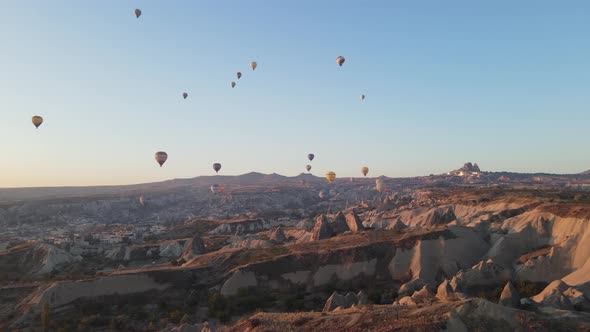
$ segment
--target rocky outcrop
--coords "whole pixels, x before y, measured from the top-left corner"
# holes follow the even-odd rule
[[[353,212],[352,212],[345,216],[343,212],[338,212],[331,222],[325,215],[318,216],[316,223],[311,232],[311,240],[319,240],[328,238],[347,232],[358,232],[364,230],[364,228],[358,216]]]
[[[238,239],[234,240],[223,248],[234,248],[232,249],[241,248],[253,249],[260,248],[268,248],[274,246],[273,242],[266,240],[262,240],[256,237],[247,237],[243,238],[239,237]]]
[[[360,261],[351,263],[335,264],[324,265],[319,267],[313,277],[314,286],[320,286],[328,283],[335,277],[341,280],[349,280],[362,275],[369,277],[375,275],[377,264],[377,258],[365,261]]]
[[[30,304],[34,304],[39,305],[45,302],[52,308],[61,306],[82,298],[92,298],[117,294],[121,295],[141,293],[151,290],[164,290],[172,285],[165,283],[159,283],[145,274],[130,274],[128,275],[114,275],[85,281],[59,282],[53,284],[48,288],[30,300]]]
[[[220,235],[240,235],[248,233],[253,233],[261,231],[273,227],[273,223],[271,223],[263,219],[250,219],[246,220],[234,221],[224,223],[220,225],[211,231],[210,232],[211,234]]]
[[[63,250],[53,246],[45,244],[41,244],[36,247],[35,254],[41,254],[42,256],[40,268],[37,272],[39,274],[43,274],[50,273],[61,266],[65,264],[81,261],[83,259],[79,256],[73,256]]]
[[[396,220],[388,226],[385,228],[388,230],[402,230],[407,228],[408,226],[405,225],[400,219]]]
[[[471,162],[468,162],[464,164],[464,166],[460,169],[466,172],[472,173],[475,172],[481,172],[481,171],[477,163],[472,164]]]
[[[499,300],[499,304],[510,307],[514,307],[515,308],[519,307],[520,303],[520,297],[517,291],[514,287],[511,282],[508,282],[505,286],[502,292]]]
[[[452,310],[449,321],[447,323],[447,331],[468,331],[472,330],[483,331],[487,331],[491,330],[498,331],[520,331],[524,330],[521,321],[514,317],[526,317],[527,312],[504,306],[493,303],[484,299],[475,298],[464,302],[458,307]]]
[[[184,249],[178,241],[166,241],[168,242],[161,243],[159,247],[159,255],[160,257],[169,258],[176,258],[180,257],[183,253]]]
[[[225,296],[229,296],[237,294],[238,290],[242,288],[254,287],[258,285],[258,281],[254,272],[250,271],[236,270],[231,276],[231,277],[224,282],[221,288],[221,294]]]
[[[444,205],[446,206],[431,207],[425,207],[404,211],[399,214],[399,220],[403,222],[406,226],[415,227],[431,226],[443,224],[446,224],[456,219],[456,217],[453,205]]]
[[[73,255],[63,250],[52,245],[32,241],[17,245],[8,249],[0,251],[0,274],[5,278],[9,277],[17,279],[25,277],[29,277],[35,274],[46,274],[54,271],[59,272],[62,267],[82,260],[82,257]]]
[[[417,305],[412,298],[413,297],[407,296],[405,296],[398,300],[393,303],[394,306],[399,306],[414,307]]]
[[[360,219],[354,210],[353,211],[348,213],[346,216],[346,222],[349,230],[353,232],[359,232],[364,230],[364,228],[360,220]]]
[[[273,241],[281,243],[287,240],[284,232],[282,228],[281,227],[277,227],[279,228],[274,229],[269,232],[269,238],[272,242]]]
[[[494,285],[505,282],[506,280],[510,278],[510,272],[499,265],[494,263],[492,259],[487,259],[486,261],[482,261],[477,264],[468,270],[459,272],[456,276],[459,285],[464,288],[468,288],[478,286],[487,286]]]
[[[590,302],[583,292],[573,287],[570,287],[564,292],[563,293],[570,301],[576,310],[581,310],[586,312],[590,311]]]
[[[450,282],[446,279],[438,286],[437,290],[436,297],[442,301],[451,300],[453,297],[454,290],[453,289]]]
[[[329,226],[331,230],[332,235],[338,235],[350,230],[349,226],[348,226],[346,217],[345,216],[342,212],[338,212],[335,217],[333,221],[329,223]]]
[[[551,283],[540,293],[532,297],[531,300],[539,305],[545,306],[549,306],[560,309],[568,310],[572,310],[573,306],[571,302],[568,297],[564,294],[570,287],[561,280],[556,280]]]
[[[322,311],[327,312],[335,310],[337,308],[345,309],[362,304],[366,303],[366,297],[362,291],[357,294],[351,293],[353,292],[349,292],[345,295],[342,295],[337,292],[335,292],[330,296],[326,302]]]
[[[304,219],[297,223],[295,227],[309,232],[310,231],[314,228],[315,224],[313,220],[314,219]]]
[[[362,290],[358,292],[357,296],[358,300],[358,305],[367,304],[367,294],[363,291]]]
[[[489,245],[473,230],[467,227],[455,226],[449,226],[446,231],[435,238],[424,238],[416,241],[414,246],[410,248],[398,248],[393,258],[390,262],[388,268],[391,275],[394,279],[401,280],[409,276],[413,279],[420,279],[427,284],[433,289],[438,285],[437,278],[441,276],[449,278],[454,275],[461,269],[472,265],[479,261],[489,248]],[[423,285],[416,289],[412,289],[412,292],[422,287]],[[408,293],[405,295],[410,295],[413,293]]]
[[[575,287],[571,287],[561,280],[556,280],[551,283],[540,293],[530,298],[535,304],[542,306],[547,306],[559,309],[568,310],[574,309],[587,311],[590,310],[590,302],[583,292]]]
[[[324,215],[320,215],[317,219],[314,227],[311,232],[311,239],[316,241],[319,240],[330,238],[332,235],[331,229],[328,223],[329,223],[327,217]]]
[[[426,284],[422,279],[414,279],[402,285],[401,286],[399,290],[399,294],[406,295],[411,295],[415,292],[423,288]]]
[[[206,250],[203,242],[201,238],[197,235],[190,240],[188,242],[185,247],[182,257],[186,262],[196,256],[200,255],[206,252]]]
[[[419,291],[413,292],[415,293],[411,296],[413,301],[417,303],[431,302],[433,296],[426,286],[422,287]]]

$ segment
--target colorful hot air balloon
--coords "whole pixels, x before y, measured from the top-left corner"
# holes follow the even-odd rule
[[[219,163],[214,163],[213,165],[213,169],[214,169],[217,174],[221,168],[222,165]]]
[[[142,15],[142,11],[139,9],[135,9],[134,12],[134,16],[135,14],[136,18],[138,18]]]
[[[306,165],[306,169],[309,173],[312,168],[312,166],[310,165]]]
[[[211,192],[215,194],[219,193],[220,191],[220,185],[218,184],[213,184],[210,188]]]
[[[167,153],[162,151],[159,151],[155,153],[155,159],[160,166],[161,168],[166,161],[168,157]]]
[[[336,176],[335,172],[331,171],[330,171],[325,174],[325,177],[329,183],[333,183],[336,177]]]
[[[237,72],[236,75],[238,80],[242,77],[242,73],[241,72]]]
[[[230,84],[230,85],[233,89],[236,85],[236,82],[232,81]]]
[[[250,62],[250,65],[249,63],[251,69],[254,71],[257,67],[257,62],[253,61],[254,62]]]
[[[315,157],[314,154],[310,153],[309,155],[308,153],[308,159],[311,161],[313,161],[314,157]]]
[[[183,91],[182,97],[185,99],[187,99],[188,95],[188,93],[184,92]]]
[[[365,95],[364,94],[360,96],[361,101],[364,101],[365,97]]]
[[[336,59],[336,63],[340,66],[342,66],[345,61],[345,58],[342,56],[338,56]]]
[[[32,122],[35,126],[37,129],[43,122],[43,118],[40,116],[33,116],[32,118]]]
[[[369,171],[368,167],[362,167],[361,169],[361,173],[365,176],[367,175]]]
[[[223,193],[225,189],[225,185],[224,184],[220,184],[219,187],[219,192]]]
[[[376,184],[375,189],[380,192],[383,192],[384,188],[383,180],[380,178],[379,177],[376,181]]]

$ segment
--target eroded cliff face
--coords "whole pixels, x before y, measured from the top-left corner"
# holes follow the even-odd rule
[[[207,251],[201,238],[171,240],[139,247],[128,247],[112,255],[130,260],[150,257],[147,252],[161,256],[186,258],[182,266],[157,266],[150,268],[121,271],[98,276],[91,280],[58,282],[35,291],[21,308],[38,308],[44,301],[56,308],[67,308],[75,303],[91,302],[106,296],[148,294],[155,301],[169,294],[180,294],[199,290],[201,298],[194,301],[203,305],[207,292],[215,292],[227,297],[239,295],[241,289],[250,288],[288,294],[295,289],[303,289],[310,294],[321,294],[334,285],[343,285],[356,291],[363,290],[367,284],[395,285],[400,294],[407,296],[398,300],[396,305],[410,306],[470,299],[472,289],[505,288],[508,282],[544,282],[561,281],[534,297],[521,299],[542,307],[579,308],[590,308],[590,262],[590,236],[588,215],[555,209],[542,200],[523,198],[472,200],[439,200],[423,195],[426,206],[411,207],[413,199],[387,199],[377,206],[356,208],[329,215],[315,215],[315,227],[293,220],[288,225],[257,219],[225,223],[207,235],[223,239],[219,250]],[[465,310],[476,312],[482,308],[498,309],[483,302],[474,303],[460,302],[460,310],[450,311],[450,324],[465,323]],[[515,299],[505,297],[505,302],[517,307]]]

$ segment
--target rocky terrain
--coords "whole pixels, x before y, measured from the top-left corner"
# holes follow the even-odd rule
[[[12,200],[5,199],[0,221],[10,230],[2,234],[3,248],[0,252],[0,330],[38,330],[47,325],[51,330],[192,331],[434,331],[590,331],[590,193],[581,189],[590,178],[584,175],[530,175],[481,172],[478,165],[469,163],[459,170],[442,175],[405,179],[384,179],[387,190],[375,191],[375,179],[340,180],[331,186],[310,175],[292,178],[253,173],[238,177],[224,177],[227,189],[224,195],[214,195],[205,190],[212,177],[136,186],[107,193],[112,188],[99,190],[100,196],[70,197],[74,189],[61,189],[52,200],[26,190],[16,190]],[[111,229],[130,234],[148,219],[151,225],[166,225],[163,231],[114,243],[95,243],[91,233]],[[89,233],[68,245],[46,243],[42,233],[78,224],[81,220]],[[319,198],[321,190],[332,191],[330,197]],[[144,206],[136,200],[140,193],[146,197]],[[1,197],[8,198],[10,190],[3,190]]]

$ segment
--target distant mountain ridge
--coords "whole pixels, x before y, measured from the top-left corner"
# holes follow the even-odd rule
[[[46,187],[12,188],[0,188],[0,203],[10,203],[31,200],[62,198],[77,198],[135,194],[140,194],[147,191],[156,191],[192,187],[207,187],[217,183],[242,186],[257,185],[284,185],[305,183],[310,184],[321,184],[326,183],[322,176],[317,176],[310,173],[301,173],[295,176],[286,176],[275,173],[267,174],[256,172],[250,172],[239,175],[214,175],[175,179],[149,183],[125,185],[82,186]],[[494,180],[503,175],[515,179],[520,179],[535,176],[544,176],[549,177],[553,176],[572,177],[583,175],[590,175],[590,170],[576,174],[519,173],[511,172],[482,172],[477,163],[468,162],[464,164],[462,168],[441,175],[461,175],[493,175]],[[422,178],[423,177],[391,178],[382,176],[383,179],[409,180]],[[359,177],[365,181],[379,177]],[[337,184],[344,178],[337,178]]]

